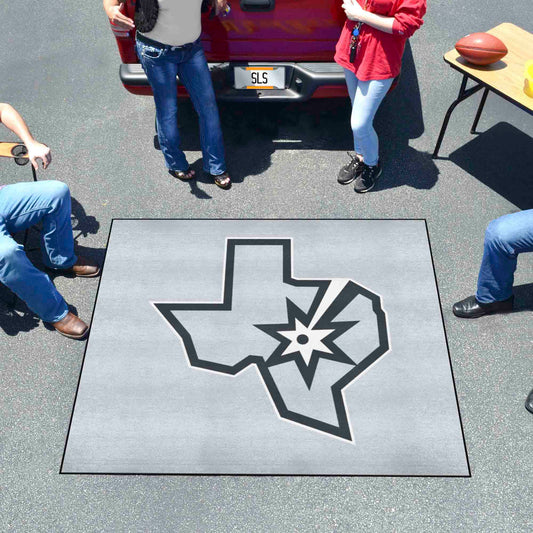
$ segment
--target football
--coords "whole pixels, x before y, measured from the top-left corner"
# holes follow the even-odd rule
[[[501,40],[491,34],[482,32],[470,34],[462,38],[456,43],[455,48],[460,55],[468,62],[478,65],[488,65],[496,62],[503,58],[508,52],[507,48]]]

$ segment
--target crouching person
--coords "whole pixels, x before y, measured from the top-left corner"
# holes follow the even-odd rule
[[[98,275],[100,270],[97,265],[74,254],[74,243],[71,222],[71,206],[70,193],[67,185],[58,181],[40,181],[0,186],[0,282],[9,288],[35,313],[44,321],[49,323],[62,335],[75,339],[81,339],[86,336],[89,328],[83,321],[69,311],[67,304],[57,290],[47,274],[36,268],[29,260],[25,253],[24,248],[13,239],[13,234],[22,231],[42,221],[41,245],[44,263],[51,270],[60,271],[82,277],[93,277]],[[45,169],[51,160],[49,147],[34,140],[20,115],[9,104],[0,104],[0,121],[20,137],[28,149],[28,155],[35,168],[40,161]]]

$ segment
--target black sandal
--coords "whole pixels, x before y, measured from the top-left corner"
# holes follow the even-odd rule
[[[219,187],[226,190],[230,188],[232,184],[231,179],[228,173],[224,172],[223,174],[217,175],[208,174],[214,181],[215,184]]]
[[[169,170],[169,174],[170,174],[174,177],[181,180],[182,181],[188,181],[194,178],[195,176],[195,171],[189,167],[187,169],[183,171]]]

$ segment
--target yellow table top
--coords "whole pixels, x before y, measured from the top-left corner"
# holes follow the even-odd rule
[[[487,32],[499,38],[508,48],[508,54],[501,60],[491,65],[481,66],[471,64],[462,58],[455,49],[451,50],[444,55],[444,60],[451,65],[531,111],[533,111],[533,98],[526,95],[524,91],[525,67],[526,61],[533,60],[533,35],[512,23],[503,23],[487,31]]]

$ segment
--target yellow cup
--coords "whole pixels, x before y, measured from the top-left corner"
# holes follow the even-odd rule
[[[526,62],[525,67],[525,72],[524,91],[526,95],[533,98],[533,60],[531,60]]]

